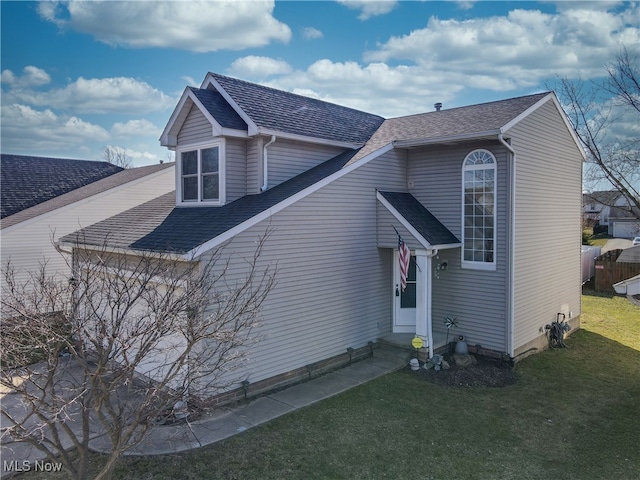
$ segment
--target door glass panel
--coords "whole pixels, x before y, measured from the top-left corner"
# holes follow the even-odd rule
[[[410,260],[408,273],[407,278],[407,284],[404,292],[401,292],[400,304],[401,308],[416,308],[417,287],[416,286],[416,260],[415,256],[411,256]]]

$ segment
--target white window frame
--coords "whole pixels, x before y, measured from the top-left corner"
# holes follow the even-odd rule
[[[461,204],[462,208],[461,231],[462,244],[461,253],[461,267],[466,269],[487,270],[496,270],[497,248],[497,201],[498,197],[497,180],[498,165],[496,157],[491,151],[484,149],[475,149],[466,155],[462,164],[462,173],[461,178],[462,189]],[[465,243],[466,239],[465,230],[465,172],[477,170],[488,170],[493,169],[493,261],[489,262],[483,261],[475,261],[465,260]],[[492,157],[493,161],[493,165],[491,168],[488,164],[474,165],[467,165],[468,158],[477,153],[485,153]]]
[[[176,148],[176,205],[193,207],[202,206],[219,206],[225,204],[226,194],[226,165],[225,142],[223,138],[212,142],[201,143],[185,145]],[[218,168],[219,198],[215,200],[202,200],[202,184],[201,157],[201,151],[210,148],[218,147]],[[197,171],[198,185],[198,192],[196,200],[191,200],[183,201],[182,162],[182,152],[189,152],[196,150],[198,153]]]

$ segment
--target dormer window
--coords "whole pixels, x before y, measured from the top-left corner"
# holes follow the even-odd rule
[[[179,151],[177,195],[178,204],[190,204],[215,205],[224,203],[224,177],[223,173],[224,161],[224,150],[222,141],[217,143],[196,148],[192,147],[185,147]]]

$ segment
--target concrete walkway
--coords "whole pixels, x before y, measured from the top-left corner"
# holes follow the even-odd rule
[[[407,364],[409,354],[404,350],[388,346],[373,350],[375,355],[338,370],[303,383],[260,397],[240,406],[221,408],[212,415],[190,423],[154,427],[142,443],[127,452],[127,455],[159,455],[180,452],[208,445],[227,438],[274,419],[348,390],[391,372],[402,368]],[[4,472],[4,463],[14,460],[20,463],[27,460],[33,463],[44,458],[40,452],[22,443],[2,443],[2,456],[3,466],[0,478],[11,477],[11,472]],[[96,434],[90,443],[91,449],[100,452],[108,452],[110,443],[103,435]]]

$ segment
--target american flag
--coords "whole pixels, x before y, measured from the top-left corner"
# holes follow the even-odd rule
[[[400,276],[401,289],[404,293],[407,283],[407,277],[409,268],[410,258],[410,250],[403,240],[398,232],[398,241]]]

